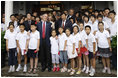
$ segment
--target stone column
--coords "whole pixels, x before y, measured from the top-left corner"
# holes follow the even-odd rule
[[[13,1],[5,1],[5,26],[6,26],[5,28],[6,30],[9,23],[10,19],[10,15],[13,14]]]

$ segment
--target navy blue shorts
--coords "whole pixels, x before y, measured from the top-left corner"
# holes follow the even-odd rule
[[[38,58],[38,52],[34,53],[34,51],[37,49],[28,49],[29,54],[28,52],[28,54],[30,58]]]
[[[96,53],[94,56],[93,52],[90,52],[89,50],[89,58],[90,60],[96,56]]]

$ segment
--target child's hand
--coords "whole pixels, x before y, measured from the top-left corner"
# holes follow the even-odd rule
[[[93,52],[94,56],[96,52],[94,50]]]
[[[110,46],[110,52],[112,52],[112,48]]]
[[[28,48],[24,49],[27,51],[25,52],[28,52]]]
[[[6,51],[9,52],[8,46],[7,48],[6,46]]]
[[[73,54],[75,54],[74,50],[72,53]]]
[[[37,48],[36,50],[38,53],[39,49],[39,48]]]
[[[78,50],[78,55],[80,52],[80,50]]]

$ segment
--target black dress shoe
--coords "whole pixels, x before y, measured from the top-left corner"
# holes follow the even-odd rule
[[[48,72],[51,72],[51,68],[48,68]]]
[[[41,68],[43,69],[40,71],[44,72],[45,70],[45,68]]]

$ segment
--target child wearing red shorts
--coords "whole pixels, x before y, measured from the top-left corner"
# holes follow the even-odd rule
[[[88,55],[89,53],[87,47],[88,49],[88,42],[86,32],[84,30],[84,23],[82,21],[79,25],[80,29],[80,33],[79,31],[81,38],[81,43],[82,41],[81,45],[80,52],[81,53],[83,54],[83,58],[84,68],[83,67],[82,72],[88,73],[89,71],[89,60]],[[81,55],[82,54],[78,55],[81,56]]]

